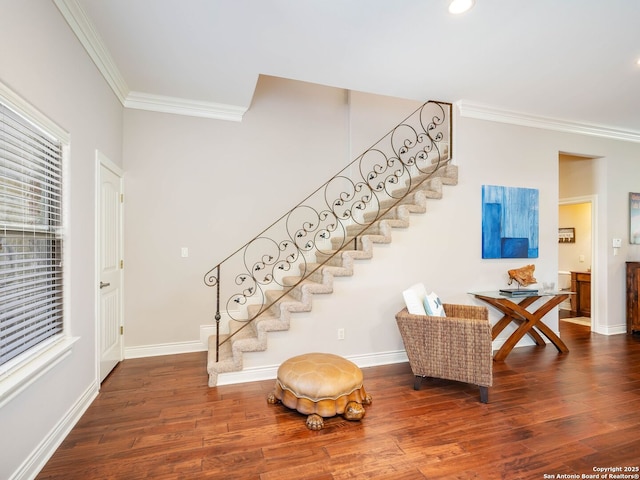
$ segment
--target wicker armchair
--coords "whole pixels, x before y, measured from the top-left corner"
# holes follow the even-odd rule
[[[488,404],[488,387],[492,385],[492,336],[487,307],[479,306],[444,304],[446,317],[409,314],[406,308],[396,314],[396,319],[405,347],[411,368],[415,376],[414,390],[419,390],[424,377],[432,377],[470,383],[480,386],[480,401]]]

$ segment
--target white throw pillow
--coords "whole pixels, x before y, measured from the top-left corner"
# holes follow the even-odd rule
[[[426,289],[423,284],[419,283],[412,286],[403,292],[404,299],[408,312],[415,315],[426,315],[424,301],[427,295]]]
[[[435,292],[432,292],[424,298],[424,307],[427,315],[432,316],[446,316],[443,306],[441,301]]]

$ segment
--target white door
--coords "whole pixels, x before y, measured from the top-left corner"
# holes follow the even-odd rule
[[[123,357],[122,290],[122,270],[123,266],[122,243],[122,175],[118,168],[97,151],[97,159],[99,164],[98,211],[98,269],[99,273],[98,296],[98,317],[99,321],[98,330],[99,371],[100,383],[104,380],[109,373]]]

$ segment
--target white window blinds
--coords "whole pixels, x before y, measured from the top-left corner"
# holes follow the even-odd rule
[[[21,116],[0,103],[0,366],[47,340],[61,334],[63,329],[62,224],[62,144]]]

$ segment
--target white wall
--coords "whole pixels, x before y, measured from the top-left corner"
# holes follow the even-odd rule
[[[587,157],[581,157],[573,155],[559,154],[559,170],[560,174],[559,183],[559,195],[561,199],[590,195],[594,193],[596,186],[596,180],[594,177],[594,159]]]
[[[606,225],[605,235],[602,239],[599,255],[606,259],[603,275],[606,274],[606,284],[598,284],[597,288],[606,290],[606,293],[598,291],[598,297],[603,296],[607,302],[605,309],[607,317],[606,331],[610,331],[612,326],[618,326],[621,331],[626,330],[626,261],[640,261],[640,246],[629,244],[629,192],[635,192],[640,191],[639,157],[638,144],[632,148],[626,149],[624,144],[620,144],[616,150],[608,159],[605,178],[608,191],[603,207],[603,215],[607,216],[599,223]],[[622,246],[616,256],[612,247],[612,238],[622,238]]]
[[[94,231],[95,149],[99,149],[113,161],[121,164],[122,138],[122,107],[85,52],[51,1],[33,0],[3,0],[0,15],[0,80],[70,134],[71,144],[68,191],[70,257],[65,260],[70,289],[69,321],[72,335],[81,338],[74,345],[70,356],[0,409],[0,478],[29,478],[62,439],[82,401],[88,401],[97,391],[95,336],[95,278]]]
[[[358,154],[388,132],[394,124],[388,118],[401,120],[419,106],[419,102],[399,100],[264,76],[259,79],[252,105],[241,123],[191,118],[132,110],[125,112],[125,182],[126,196],[125,235],[126,257],[125,280],[127,291],[125,303],[126,343],[128,356],[169,351],[160,346],[174,343],[166,348],[183,350],[202,348],[191,343],[198,340],[201,325],[213,323],[215,289],[204,286],[203,277],[207,271],[250,240],[348,164]],[[181,258],[181,247],[189,247],[189,258]]]
[[[347,112],[345,91],[261,76],[251,108],[240,123],[183,117],[131,110],[125,113],[125,184],[126,196],[125,233],[126,259],[125,280],[127,287],[125,310],[127,348],[178,342],[187,342],[199,338],[200,325],[213,322],[215,289],[206,287],[203,282],[204,274],[302,200],[347,163]],[[189,258],[181,258],[181,247],[189,247]]]

